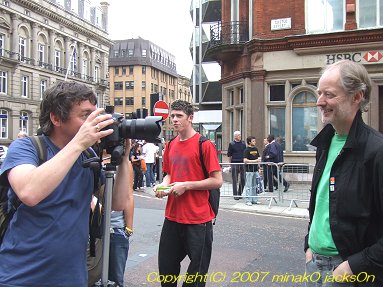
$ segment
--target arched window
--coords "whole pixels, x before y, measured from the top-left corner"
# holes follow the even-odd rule
[[[292,105],[292,151],[304,151],[313,150],[313,147],[309,145],[312,139],[316,136],[317,132],[317,120],[318,116],[316,104],[316,97],[312,92],[308,91],[304,91],[299,93],[294,97]]]
[[[0,129],[1,133],[0,134],[0,138],[5,139],[9,138],[8,137],[8,111],[3,109],[0,109]]]
[[[20,116],[19,129],[27,134],[29,134],[28,123],[28,112],[24,111],[21,111],[20,114]]]

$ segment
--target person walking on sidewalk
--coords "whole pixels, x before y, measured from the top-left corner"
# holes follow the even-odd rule
[[[364,123],[362,114],[369,102],[371,90],[371,80],[363,65],[347,60],[342,60],[326,67],[323,71],[318,84],[318,94],[317,105],[320,111],[324,127],[310,144],[316,147],[316,164],[313,174],[309,207],[309,224],[308,233],[305,238],[306,272],[319,274],[319,282],[308,282],[306,286],[383,286],[383,135]],[[358,274],[368,275],[370,279],[374,278],[374,282],[355,280]],[[330,276],[336,278],[336,282],[324,281]]]
[[[246,146],[245,142],[241,140],[241,131],[234,131],[234,140],[229,143],[227,155],[230,159],[231,164],[232,162],[231,169],[232,181],[233,195],[235,200],[239,200],[242,194],[245,183],[245,176],[243,160],[243,156]],[[238,184],[238,174],[239,176],[239,187]]]
[[[246,140],[248,146],[247,147],[244,152],[244,159],[246,176],[245,183],[245,199],[246,205],[250,206],[253,204],[260,204],[256,196],[257,193],[259,193],[260,184],[259,165],[256,163],[260,162],[259,157],[259,152],[256,146],[256,140],[254,136],[249,136]]]
[[[166,174],[161,184],[155,186],[154,190],[159,198],[168,196],[165,213],[165,218],[160,238],[158,259],[159,265],[159,274],[165,278],[178,278],[180,271],[180,264],[187,255],[190,260],[183,286],[206,286],[203,278],[208,272],[211,257],[213,236],[212,221],[215,215],[209,203],[209,190],[221,187],[223,182],[221,169],[218,160],[216,149],[213,143],[208,140],[202,143],[202,149],[204,164],[209,177],[206,179],[200,160],[199,144],[200,135],[193,128],[193,108],[191,104],[182,100],[176,100],[171,104],[170,115],[174,130],[178,134],[167,146],[164,152],[163,170]],[[177,282],[162,282],[161,287],[177,286]],[[169,189],[165,192],[163,188]]]
[[[144,142],[143,146],[142,147],[142,154],[144,157],[147,169],[145,175],[146,187],[151,187],[155,185],[155,181],[156,181],[154,173],[154,168],[156,156],[159,149],[155,144],[147,142]]]

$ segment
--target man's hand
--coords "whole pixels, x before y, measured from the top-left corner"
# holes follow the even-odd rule
[[[101,130],[113,123],[112,114],[102,114],[105,110],[102,108],[98,108],[90,114],[82,125],[77,133],[71,141],[80,147],[81,151],[86,149],[99,141],[100,139],[113,133],[113,129]]]
[[[309,247],[306,251],[306,258],[305,262],[308,263],[311,259],[312,261],[313,255],[313,254],[310,248]]]
[[[353,273],[349,265],[348,261],[343,261],[333,272],[333,274],[335,278],[344,278],[345,280],[341,282],[348,282],[347,279],[347,278],[349,275],[353,275]]]

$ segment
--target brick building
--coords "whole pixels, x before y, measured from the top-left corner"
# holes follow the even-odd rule
[[[222,0],[222,22],[211,27],[210,44],[207,53],[221,64],[223,147],[227,147],[235,130],[241,130],[244,137],[254,134],[261,149],[262,138],[270,133],[282,137],[286,162],[314,162],[314,148],[308,144],[322,127],[316,103],[317,98],[316,87],[322,67],[340,59],[347,59],[364,64],[373,80],[372,96],[368,112],[364,114],[365,121],[374,128],[383,133],[383,29],[382,0],[372,1],[342,0],[288,0],[284,1],[274,0]]]

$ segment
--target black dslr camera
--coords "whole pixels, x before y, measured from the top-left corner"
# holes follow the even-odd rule
[[[125,151],[125,139],[137,139],[144,140],[148,142],[156,142],[160,144],[161,140],[159,136],[161,132],[162,116],[149,116],[144,119],[129,119],[131,120],[124,119],[123,115],[118,113],[114,113],[114,106],[106,106],[105,111],[107,113],[112,114],[114,123],[104,128],[107,129],[114,129],[113,133],[108,136],[101,139],[100,149],[105,149],[108,154],[111,154],[111,164],[118,165],[121,163],[121,157]]]

